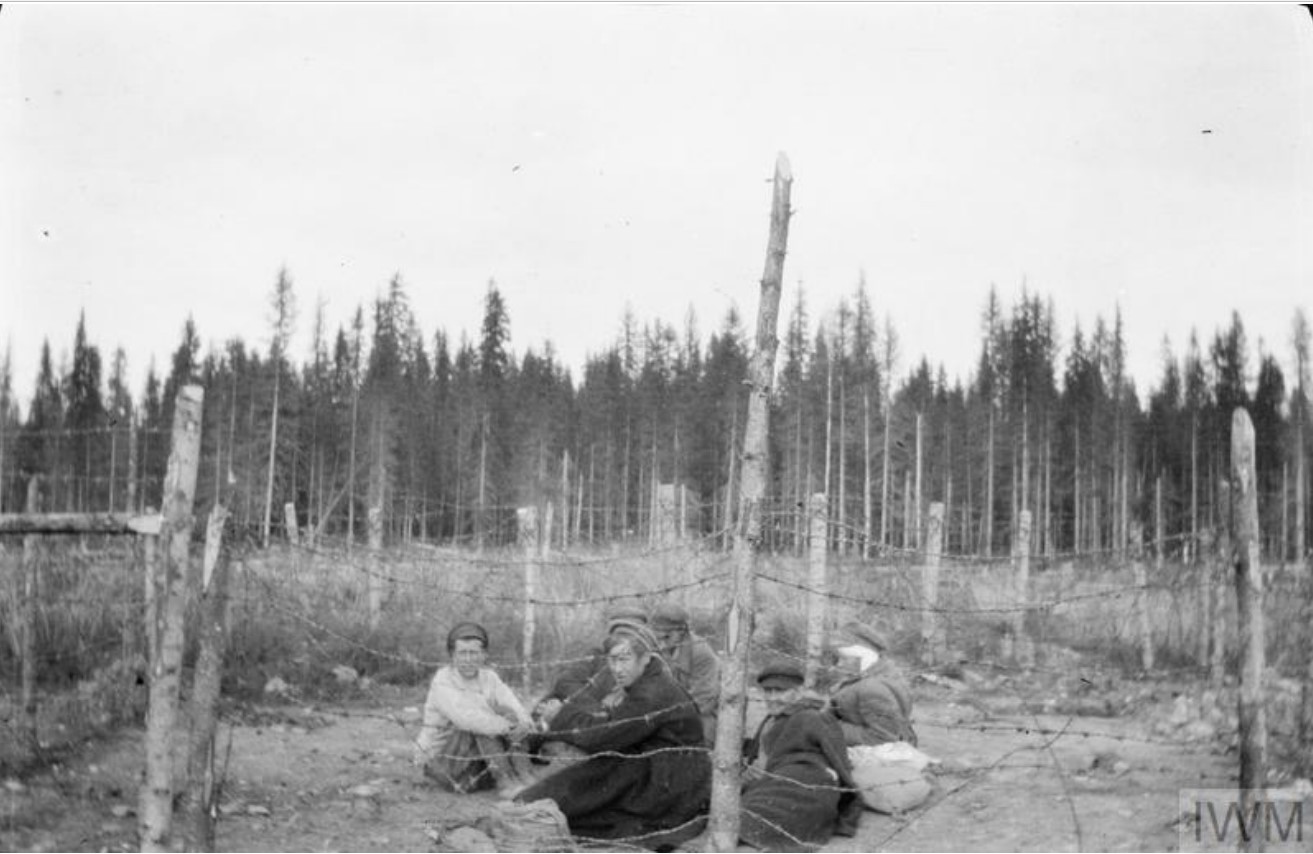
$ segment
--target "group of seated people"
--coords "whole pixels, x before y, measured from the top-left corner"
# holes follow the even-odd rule
[[[720,662],[708,643],[690,631],[687,611],[677,606],[662,606],[650,617],[638,609],[609,614],[605,641],[588,656],[562,672],[546,696],[528,710],[486,662],[490,636],[482,626],[467,621],[452,628],[446,640],[452,664],[439,669],[431,682],[417,744],[416,761],[438,786],[459,793],[496,789],[504,797],[524,803],[550,798],[562,812],[576,837],[671,851],[705,831],[711,795],[712,757],[720,683]],[[836,651],[842,678],[825,699],[805,689],[802,662],[782,657],[765,662],[756,676],[768,715],[745,746],[740,839],[762,850],[815,850],[836,833],[853,835],[861,809],[847,754],[847,747],[917,739],[910,723],[911,695],[900,675],[881,655],[888,645],[874,629],[856,622],[843,627]],[[535,774],[536,757],[556,745],[568,745],[582,758],[542,775]]]

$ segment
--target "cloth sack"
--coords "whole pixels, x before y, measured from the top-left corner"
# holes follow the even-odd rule
[[[866,808],[882,813],[899,814],[920,806],[929,798],[933,788],[923,772],[934,760],[906,742],[893,742],[879,745],[848,747],[848,753],[853,775]]]
[[[551,799],[541,799],[525,804],[504,801],[492,804],[479,800],[455,805],[443,817],[425,822],[426,834],[433,843],[433,850],[440,852],[572,852],[577,850],[564,815]]]

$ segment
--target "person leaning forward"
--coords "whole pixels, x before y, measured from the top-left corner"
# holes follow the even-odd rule
[[[508,686],[485,663],[489,640],[487,631],[478,623],[463,622],[450,629],[446,643],[452,664],[439,668],[431,681],[415,751],[415,763],[423,768],[424,774],[445,789],[460,793],[496,788],[509,797],[532,780],[521,742],[535,730],[531,717]]]
[[[657,641],[646,625],[633,621],[615,626],[607,641],[608,666],[615,686],[594,711],[568,703],[553,723],[553,729],[533,740],[559,740],[581,749],[589,755],[578,763],[550,775],[521,792],[516,799],[525,804],[541,798],[552,799],[567,818],[572,835],[657,850],[669,850],[702,833],[710,798],[711,768],[709,752],[702,744],[701,722],[691,696],[678,686],[656,653]]]
[[[870,626],[857,622],[848,622],[838,632],[837,649],[840,667],[848,676],[834,687],[830,700],[833,711],[839,721],[848,746],[873,745],[901,741],[915,746],[918,739],[911,723],[912,699],[910,688],[896,667],[884,657],[889,644],[884,636]]]
[[[598,707],[601,701],[615,686],[608,666],[604,640],[599,646],[589,651],[587,655],[566,665],[558,674],[549,691],[534,707],[534,715],[549,727],[561,709],[567,704],[592,710]],[[631,625],[646,625],[648,619],[646,611],[635,606],[619,606],[607,612],[606,634],[608,639],[615,627]]]
[[[763,851],[815,851],[834,835],[854,836],[863,809],[852,776],[842,731],[820,698],[803,693],[804,671],[799,663],[781,658],[767,662],[757,677],[765,697],[768,714],[748,746],[744,760],[760,765],[749,768],[741,798],[740,838],[744,842]]]
[[[720,689],[720,662],[709,643],[690,631],[688,612],[681,606],[670,603],[658,607],[652,616],[651,625],[661,647],[660,651],[677,683],[687,690],[696,702],[703,725],[705,744],[714,744]]]

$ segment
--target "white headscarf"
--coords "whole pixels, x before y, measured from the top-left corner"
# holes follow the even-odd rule
[[[841,656],[859,659],[859,672],[864,672],[879,661],[879,652],[863,645],[849,645],[837,648],[836,652]]]

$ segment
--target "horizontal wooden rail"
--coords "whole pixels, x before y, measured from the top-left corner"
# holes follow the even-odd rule
[[[156,515],[141,516],[123,513],[0,513],[0,535],[57,534],[158,534],[160,529],[160,517]]]

